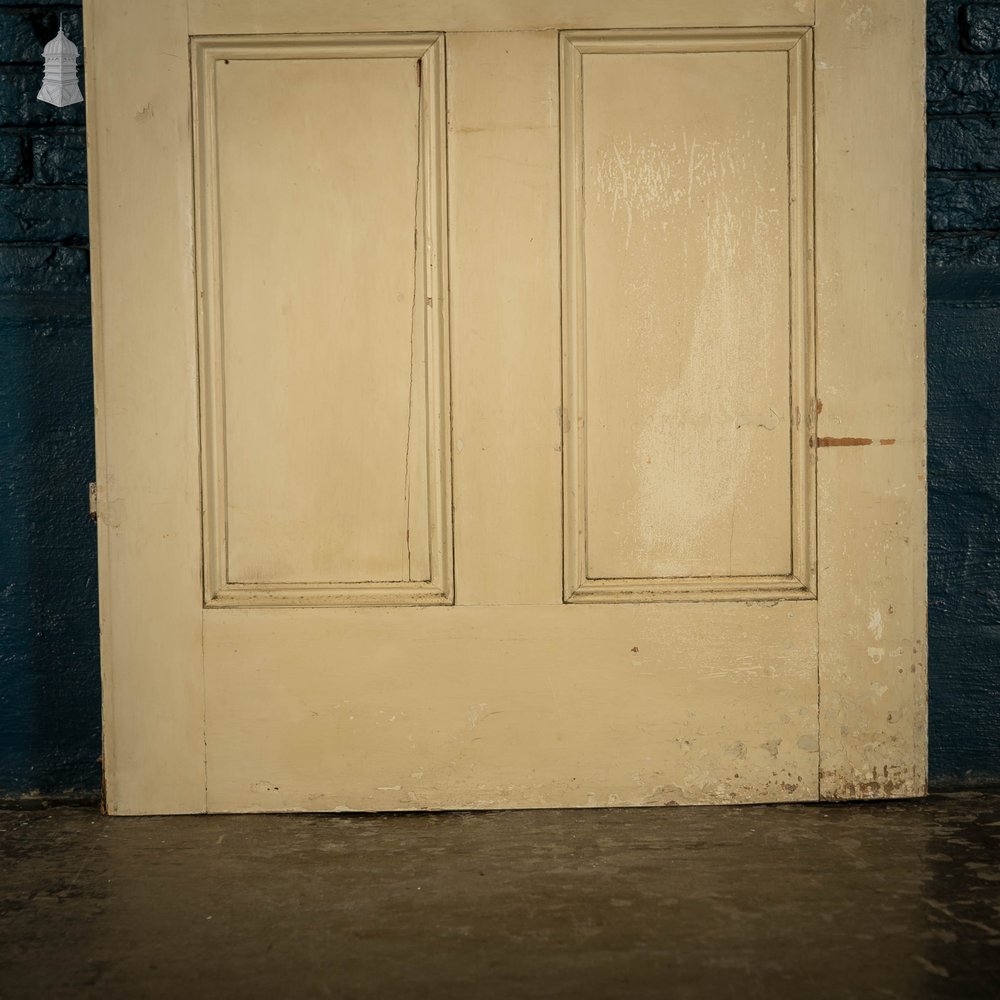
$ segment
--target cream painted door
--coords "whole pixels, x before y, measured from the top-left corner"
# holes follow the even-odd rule
[[[920,794],[925,785],[922,296],[922,5],[911,0],[436,0],[420,1],[90,0],[86,32],[92,183],[107,806],[114,813],[268,810],[384,810],[739,802]]]

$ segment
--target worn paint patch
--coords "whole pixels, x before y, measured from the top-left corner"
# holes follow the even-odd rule
[[[865,35],[871,34],[874,22],[874,14],[873,10],[869,5],[865,4],[858,7],[848,14],[846,20],[846,25],[849,31],[856,32]]]
[[[629,261],[626,280],[628,321],[638,348],[657,355],[668,332],[679,360],[667,378],[662,370],[638,375],[634,410],[646,419],[631,418],[635,444],[631,450],[628,531],[616,539],[622,565],[641,563],[644,573],[667,575],[733,571],[746,556],[745,524],[753,482],[768,484],[772,464],[777,465],[778,445],[759,441],[755,435],[788,426],[789,413],[777,387],[772,394],[773,404],[757,388],[786,359],[772,360],[778,346],[765,337],[753,338],[757,354],[747,358],[743,340],[723,332],[783,324],[777,312],[787,295],[759,296],[759,288],[781,288],[787,266],[777,248],[786,231],[787,193],[781,187],[771,145],[748,127],[721,137],[686,127],[674,138],[625,133],[614,134],[596,151],[591,179],[598,216],[609,219],[622,258]],[[691,289],[681,304],[663,297],[662,246],[684,245],[685,255],[670,257],[677,272],[675,282]],[[686,486],[684,491],[668,488],[680,469]],[[711,565],[697,554],[715,551]],[[766,497],[770,505],[781,503],[772,490]],[[748,448],[757,456],[757,464],[747,461]]]
[[[912,764],[884,764],[881,768],[873,766],[869,771],[844,771],[821,768],[820,775],[821,799],[830,801],[862,799],[895,798],[922,795],[926,793],[926,784]]]
[[[882,615],[880,609],[876,608],[872,608],[869,613],[867,625],[868,629],[874,636],[876,640],[881,640],[883,636],[884,627]]]

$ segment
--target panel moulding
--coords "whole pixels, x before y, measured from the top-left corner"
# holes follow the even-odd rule
[[[205,607],[318,606],[420,606],[453,604],[448,308],[446,117],[444,37],[441,33],[381,33],[340,35],[252,35],[194,36],[190,42],[194,144],[195,230],[199,312],[199,369],[201,412],[204,576]],[[286,581],[244,582],[230,578],[228,554],[224,324],[221,289],[223,250],[218,185],[219,152],[215,68],[219,62],[241,60],[323,60],[327,59],[398,59],[415,61],[419,86],[418,176],[422,197],[424,243],[422,285],[417,282],[416,301],[425,301],[426,398],[429,579],[303,582]]]
[[[817,597],[816,530],[814,248],[813,225],[814,184],[812,28],[772,28],[570,31],[560,33],[560,114],[561,118],[564,444],[563,451],[564,535],[564,602],[571,603],[812,600]],[[789,208],[789,370],[790,498],[788,528],[791,545],[791,573],[777,575],[599,578],[588,573],[586,253],[584,226],[584,56],[594,54],[718,53],[787,52],[787,100]]]

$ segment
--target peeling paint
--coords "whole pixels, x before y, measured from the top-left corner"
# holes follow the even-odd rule
[[[865,4],[852,11],[847,17],[845,22],[849,31],[857,32],[861,34],[867,35],[871,33],[874,22],[874,13],[872,9],[869,5]]]
[[[870,610],[868,618],[868,629],[874,636],[876,640],[882,640],[884,627],[881,612],[877,607]]]
[[[873,767],[868,771],[821,769],[820,774],[821,798],[827,801],[892,798],[922,795],[926,793],[926,784],[912,765],[900,764],[885,764],[881,768]]]
[[[638,380],[636,409],[648,417],[637,428],[632,469],[634,476],[628,534],[617,541],[628,561],[644,560],[655,574],[674,575],[691,561],[691,553],[709,551],[729,535],[729,567],[739,563],[746,492],[751,478],[761,472],[746,461],[743,437],[754,428],[775,431],[790,420],[787,403],[778,397],[771,406],[754,387],[762,372],[770,371],[772,344],[764,338],[751,365],[738,339],[719,335],[720,331],[748,329],[768,321],[750,287],[780,282],[784,270],[773,248],[778,234],[787,231],[780,218],[788,203],[771,184],[769,168],[774,150],[749,127],[722,138],[686,130],[668,138],[618,133],[597,149],[591,168],[596,207],[611,219],[621,254],[633,261],[627,290],[629,302],[636,303],[630,322],[637,340],[650,342],[663,338],[665,318],[658,312],[656,288],[662,285],[662,275],[647,264],[658,243],[678,241],[690,229],[681,269],[693,279],[684,353],[675,378]],[[662,488],[666,469],[683,469],[690,488],[683,493]],[[704,387],[719,383],[719,372],[726,372],[726,390],[706,397]],[[705,454],[717,454],[719,461],[705,461]],[[704,499],[690,504],[691,495]]]

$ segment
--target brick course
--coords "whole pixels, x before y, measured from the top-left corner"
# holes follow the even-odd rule
[[[1000,171],[1000,117],[988,115],[969,117],[932,117],[928,123],[928,168],[932,173],[949,171],[976,172]]]
[[[1000,4],[990,3],[967,4],[962,10],[961,21],[961,35],[964,48],[969,52],[982,53],[1000,53]]]
[[[1000,177],[981,176],[949,177],[929,176],[927,193],[929,226],[937,233],[948,232],[963,232],[986,229],[1000,229]]]
[[[32,166],[34,182],[38,184],[87,185],[86,138],[81,128],[68,131],[57,131],[50,129],[37,131],[32,137]]]
[[[1000,230],[1000,56],[990,40],[989,26],[999,24],[1000,3],[957,3],[953,0],[928,0],[928,47],[930,55],[927,71],[928,119],[928,257],[930,298],[942,295],[949,300],[1000,300],[1000,286],[991,272],[997,259],[996,238]]]

